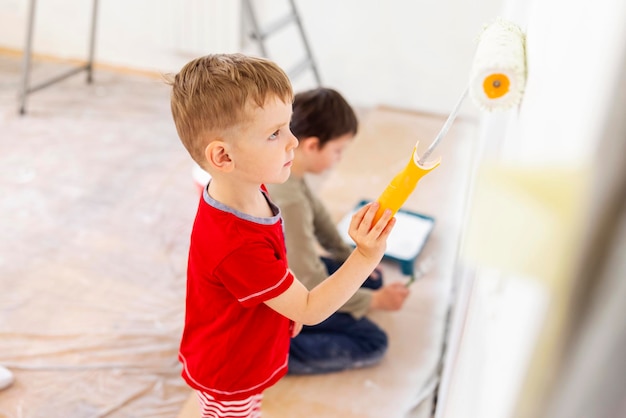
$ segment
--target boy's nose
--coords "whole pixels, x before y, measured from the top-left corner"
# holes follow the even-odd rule
[[[291,139],[289,143],[289,147],[292,148],[297,148],[298,144],[299,146],[299,141],[290,131]]]

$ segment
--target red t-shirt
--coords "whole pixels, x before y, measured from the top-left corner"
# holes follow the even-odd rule
[[[256,218],[239,212],[212,199],[205,189],[196,216],[191,236],[188,264],[185,325],[178,357],[183,364],[182,376],[192,388],[204,391],[221,400],[242,399],[259,393],[276,382],[286,373],[290,339],[291,321],[262,303],[281,294],[293,283],[294,277],[288,269],[281,216],[277,207],[266,197],[274,212],[272,218]]]

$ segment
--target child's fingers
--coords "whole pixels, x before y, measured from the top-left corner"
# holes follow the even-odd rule
[[[396,222],[396,217],[392,217],[387,223],[385,227],[379,236],[386,239],[390,234]],[[384,216],[380,218],[383,220]]]
[[[371,231],[378,236],[383,236],[384,231],[386,231],[392,217],[392,211],[389,209],[385,209],[381,217],[371,230]]]
[[[361,227],[367,227],[366,231],[368,231],[372,220],[378,208],[379,202],[370,202],[358,210],[353,216],[349,228],[354,231],[358,230]]]
[[[373,222],[375,216],[380,204],[377,202],[372,202],[368,209],[365,213],[362,221],[359,228],[362,228],[364,233],[368,233],[371,229]]]

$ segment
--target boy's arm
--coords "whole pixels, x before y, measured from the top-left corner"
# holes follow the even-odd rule
[[[290,200],[283,199],[280,206],[285,225],[285,240],[288,252],[289,267],[307,289],[312,289],[328,277],[328,272],[326,267],[319,256],[316,222],[317,216],[316,204],[309,204],[309,200],[303,199],[294,199],[292,195]],[[339,310],[350,314],[356,318],[364,316],[369,310],[372,304],[372,290],[360,288]],[[322,207],[326,220],[322,221],[322,227],[320,234],[326,236],[324,232],[327,227],[331,229],[330,234],[334,233],[343,244],[343,240],[339,235],[336,228],[326,210]],[[345,247],[331,252],[338,260],[343,261],[352,253],[352,248],[344,243]]]
[[[295,321],[308,325],[318,324],[335,312],[355,293],[381,260],[386,247],[386,241],[396,220],[391,218],[391,211],[386,211],[382,218],[371,228],[371,224],[379,204],[375,202],[362,207],[353,217],[349,229],[349,234],[357,245],[344,264],[336,272],[310,291],[298,280],[294,280],[293,284],[282,294],[265,302],[270,307],[285,316]]]

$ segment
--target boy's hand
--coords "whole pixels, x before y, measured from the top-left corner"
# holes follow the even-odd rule
[[[372,293],[371,309],[377,309],[391,311],[399,310],[403,305],[410,292],[408,288],[402,282],[395,282],[384,286]]]
[[[376,224],[372,226],[373,220],[379,205],[379,202],[372,202],[359,209],[352,217],[349,229],[349,234],[356,244],[356,249],[360,254],[369,259],[374,259],[381,260],[386,249],[386,241],[395,223],[395,219],[391,215],[391,210],[386,209],[382,216]]]
[[[304,324],[293,321],[295,322],[292,322],[290,332],[291,330],[291,337],[293,338],[297,336],[299,334],[303,327],[303,325]]]

